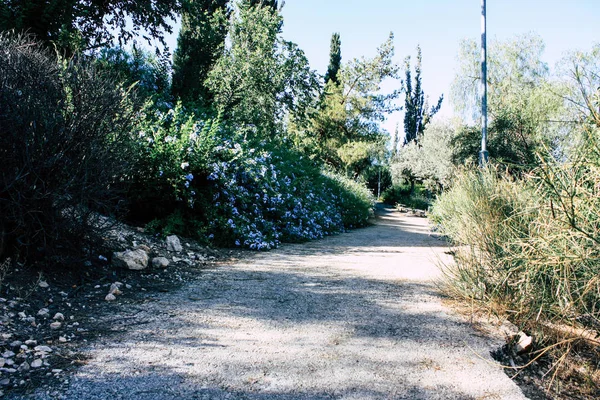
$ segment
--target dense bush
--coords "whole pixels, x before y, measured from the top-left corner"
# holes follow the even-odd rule
[[[458,247],[455,265],[447,267],[447,288],[454,296],[471,300],[502,313],[509,312],[511,320],[529,331],[547,334],[557,326],[598,330],[600,326],[600,253],[598,245],[600,238],[600,195],[596,192],[600,178],[600,166],[595,162],[586,161],[563,165],[545,163],[526,180],[516,180],[493,169],[482,171],[464,171],[458,175],[454,186],[435,203],[432,211],[434,220]],[[592,153],[586,152],[585,158],[589,160]]]
[[[383,202],[390,205],[401,205],[405,207],[423,210],[427,210],[431,204],[431,202],[426,188],[422,185],[416,185],[412,189],[410,184],[398,184],[392,186],[382,193],[382,198]]]
[[[127,176],[130,166],[124,153],[128,150],[129,134],[134,112],[127,93],[110,79],[79,61],[57,61],[56,57],[25,37],[14,38],[7,34],[0,34],[0,142],[0,159],[2,163],[0,179],[0,255],[17,252],[21,257],[48,255],[67,247],[81,251],[81,239],[92,239],[100,228],[94,210],[110,214],[119,203],[122,178]]]
[[[252,144],[223,129],[217,121],[207,122],[197,121],[180,106],[165,113],[158,111],[146,115],[146,122],[142,122],[138,133],[140,149],[137,178],[130,197],[133,202],[131,217],[141,221],[152,219],[149,227],[167,233],[181,233],[220,245],[245,247],[258,250],[272,249],[282,242],[292,242],[316,239],[349,228],[364,226],[368,221],[373,203],[373,197],[365,187],[334,174],[322,172],[320,168],[301,155],[282,146]]]

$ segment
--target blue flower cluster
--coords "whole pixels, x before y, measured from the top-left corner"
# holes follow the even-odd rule
[[[212,199],[219,215],[211,223],[211,233],[216,240],[233,245],[259,250],[268,250],[276,247],[282,242],[296,242],[316,239],[345,230],[342,208],[339,203],[339,197],[331,180],[319,170],[300,158],[277,155],[265,150],[247,149],[243,146],[226,141],[218,149],[221,154],[221,160],[209,164],[209,173],[207,178],[213,185],[214,193]],[[368,200],[365,209],[372,205]]]

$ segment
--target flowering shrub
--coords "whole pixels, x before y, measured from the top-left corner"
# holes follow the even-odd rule
[[[374,201],[369,191],[363,186],[331,173],[323,173],[320,168],[298,153],[279,149],[273,150],[264,144],[255,147],[242,139],[234,140],[235,135],[223,131],[218,122],[198,122],[179,105],[172,110],[145,115],[145,121],[140,124],[139,172],[132,198],[132,216],[140,220],[155,218],[149,226],[164,233],[178,233],[226,246],[237,246],[257,250],[268,250],[276,247],[282,242],[295,242],[322,238],[327,235],[366,224]]]

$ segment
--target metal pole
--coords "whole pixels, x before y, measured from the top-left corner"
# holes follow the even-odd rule
[[[379,201],[380,197],[381,179],[381,166],[379,166],[378,173],[378,183],[377,198]]]
[[[488,162],[487,139],[488,120],[487,115],[487,51],[486,28],[486,0],[481,0],[482,10],[481,27],[482,31],[481,38],[481,70],[482,74],[481,79],[482,107],[482,138],[480,155],[479,159],[481,167]]]

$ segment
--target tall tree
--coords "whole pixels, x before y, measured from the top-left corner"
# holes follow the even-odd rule
[[[398,78],[398,66],[393,62],[394,50],[392,33],[389,38],[378,48],[376,56],[369,59],[365,58],[355,59],[343,65],[338,76],[340,84],[327,84],[319,106],[311,116],[309,127],[297,133],[295,140],[297,145],[334,168],[356,177],[363,173],[381,153],[385,151],[389,135],[381,129],[380,124],[388,113],[399,109],[395,103],[399,93],[396,91],[390,94],[381,93],[381,83],[385,80]]]
[[[405,105],[404,128],[405,134],[404,141],[404,145],[414,141],[417,142],[420,136],[424,131],[426,126],[434,115],[439,111],[443,100],[443,94],[439,99],[437,103],[429,109],[427,98],[424,93],[422,86],[421,70],[422,64],[422,53],[419,45],[417,48],[417,62],[415,66],[414,87],[413,85],[410,60],[410,56],[405,59],[405,79],[403,88],[405,93]]]
[[[211,101],[211,95],[205,84],[209,72],[222,52],[227,31],[228,19],[228,6],[229,0],[187,0],[183,3],[182,24],[178,39],[177,46],[173,59],[173,72],[172,93],[186,103],[202,106],[208,106]]]
[[[339,83],[338,74],[341,67],[341,41],[339,33],[334,33],[331,38],[330,53],[330,59],[328,69],[325,76],[325,81],[326,85],[330,80],[334,83]]]
[[[57,46],[61,50],[69,52],[105,46],[111,46],[115,37],[122,44],[140,36],[149,42],[154,38],[164,43],[164,32],[173,32],[168,20],[173,20],[180,9],[181,0],[2,0],[0,4],[0,30],[14,30],[18,32],[27,31],[45,44]]]
[[[215,108],[220,112],[226,123],[232,125],[236,132],[243,134],[249,139],[274,139],[281,131],[287,117],[293,119],[295,115],[301,115],[316,96],[318,81],[315,72],[311,70],[307,59],[303,52],[296,44],[283,40],[280,34],[282,18],[279,13],[273,13],[271,8],[250,6],[247,2],[240,2],[230,19],[228,47],[208,75],[207,85],[214,95]]]

